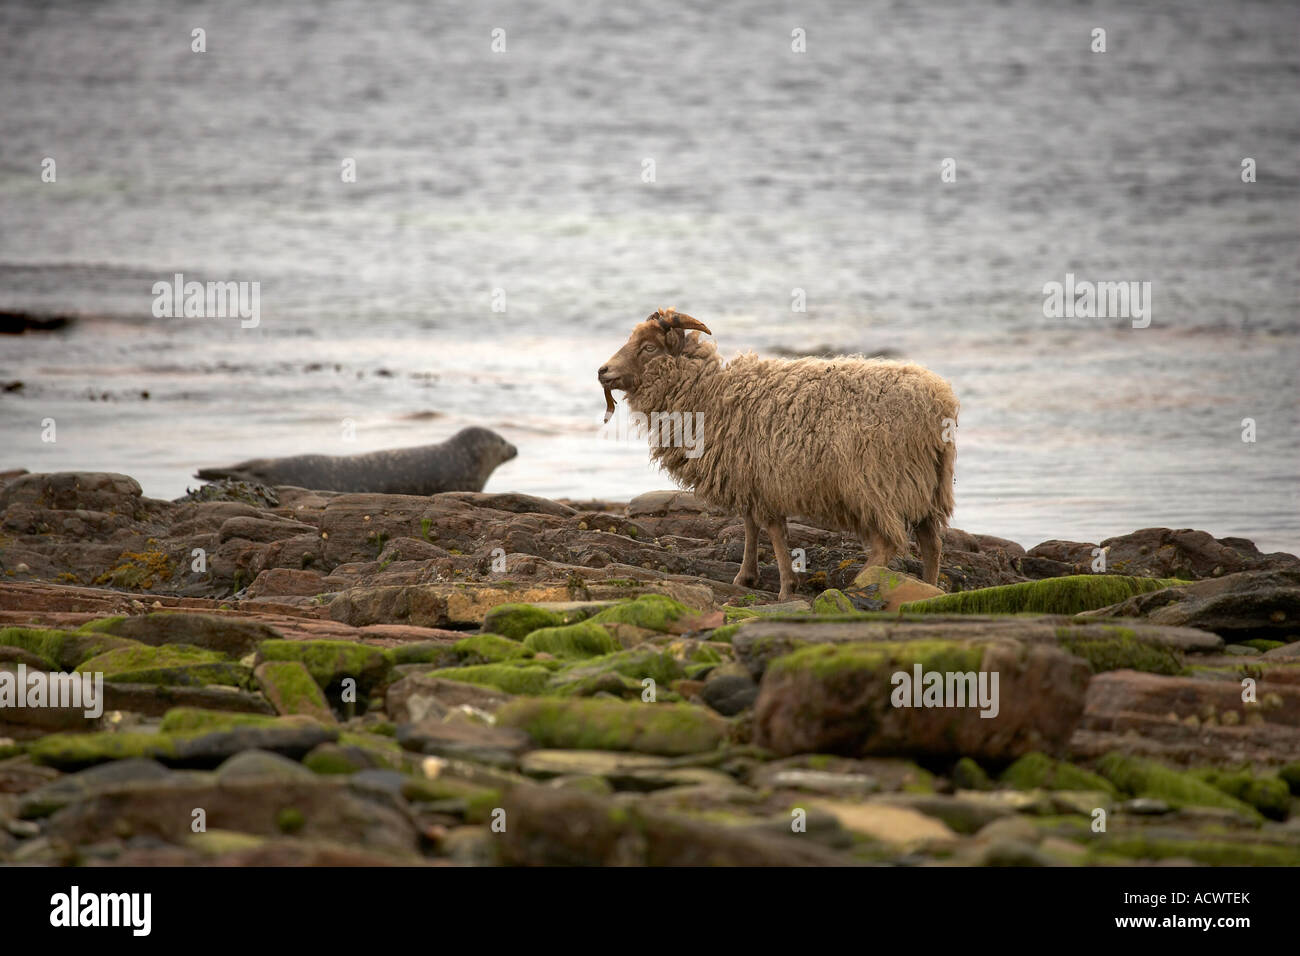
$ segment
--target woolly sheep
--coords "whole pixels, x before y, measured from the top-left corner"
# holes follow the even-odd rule
[[[959,406],[948,383],[925,368],[909,363],[849,357],[792,360],[762,359],[748,352],[723,365],[715,346],[698,333],[713,334],[698,319],[663,308],[636,326],[628,340],[597,373],[612,411],[612,389],[624,392],[630,409],[650,417],[652,456],[673,478],[706,501],[742,515],[745,528],[744,557],[735,584],[748,587],[757,583],[757,532],[761,525],[770,537],[780,571],[780,600],[790,600],[795,584],[785,519],[795,515],[858,535],[869,552],[868,565],[885,565],[908,544],[908,526],[914,529],[927,583],[937,583],[942,533],[953,510],[954,430]],[[653,422],[680,422],[679,414],[698,422],[694,442],[670,441],[654,431]]]

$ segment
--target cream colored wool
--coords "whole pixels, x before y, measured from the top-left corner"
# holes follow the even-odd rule
[[[766,529],[792,515],[858,535],[873,551],[871,563],[883,563],[907,545],[909,527],[916,529],[927,580],[937,579],[939,538],[952,512],[955,442],[951,439],[960,406],[947,381],[917,364],[849,356],[830,359],[767,360],[747,352],[724,365],[714,344],[695,333],[665,327],[662,317],[674,315],[668,309],[637,325],[628,341],[602,371],[602,379],[625,391],[630,409],[644,413],[703,413],[696,419],[700,456],[691,458],[686,447],[652,444],[651,454],[672,477],[706,501],[749,518]]]

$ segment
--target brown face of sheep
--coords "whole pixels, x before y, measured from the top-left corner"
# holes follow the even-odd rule
[[[606,400],[605,422],[611,417],[615,406],[612,390],[620,390],[630,397],[636,392],[646,366],[655,359],[668,355],[679,355],[685,346],[687,330],[697,330],[712,334],[702,322],[672,309],[661,309],[636,326],[627,342],[598,370],[598,379],[603,387]]]

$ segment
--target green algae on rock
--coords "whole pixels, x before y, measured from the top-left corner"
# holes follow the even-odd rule
[[[538,695],[545,693],[552,671],[541,664],[530,664],[525,661],[516,661],[438,669],[430,672],[427,676],[493,687],[510,694]]]
[[[483,618],[483,631],[501,635],[512,640],[521,641],[534,631],[543,628],[563,626],[566,622],[563,615],[557,612],[527,604],[515,603],[498,604],[489,610]]]
[[[643,594],[635,599],[623,602],[600,612],[588,619],[595,624],[625,624],[660,632],[669,632],[675,621],[695,613],[681,603],[663,595],[655,594]]]
[[[1051,645],[1024,645],[1009,641],[978,643],[938,640],[813,644],[775,658],[767,665],[754,710],[754,742],[781,755],[814,752],[859,756],[899,754],[1010,760],[1034,750],[1059,750],[1069,738],[1081,717],[1090,668],[1082,661]]]
[[[306,667],[300,661],[265,661],[255,669],[254,675],[263,693],[281,715],[303,714],[325,722],[333,721],[333,716],[322,690]]]
[[[1247,769],[1202,768],[1191,772],[1195,776],[1234,798],[1255,807],[1263,816],[1276,820],[1285,820],[1289,814],[1290,804],[1290,792],[1287,782],[1279,776],[1271,774],[1256,774]]]
[[[602,627],[590,620],[575,624],[534,630],[525,640],[523,646],[531,652],[544,652],[563,659],[587,658],[614,652],[620,649],[619,643]]]
[[[450,649],[461,661],[467,664],[494,663],[507,660],[532,657],[535,650],[517,641],[492,633],[484,633],[465,638],[453,644]]]
[[[1032,752],[1019,758],[1001,774],[1000,779],[1002,783],[1021,790],[1033,790],[1102,791],[1112,795],[1116,794],[1116,787],[1110,780],[1065,761],[1057,761],[1039,752]]]
[[[828,589],[817,596],[813,603],[813,612],[818,615],[835,614],[851,614],[857,610],[846,595],[838,589]]]
[[[1258,820],[1260,815],[1254,807],[1237,799],[1190,773],[1167,767],[1153,760],[1112,752],[1102,757],[1097,764],[1098,770],[1120,790],[1135,796],[1161,800],[1173,807],[1199,806],[1233,810],[1250,819]]]
[[[87,659],[75,668],[78,673],[103,673],[105,679],[112,682],[191,686],[212,684],[245,687],[251,682],[252,670],[246,666],[228,661],[222,654],[182,644],[157,647],[143,645],[120,647]]]
[[[727,722],[706,709],[687,704],[657,703],[632,703],[605,699],[522,699],[507,705],[497,714],[497,725],[523,729],[538,746],[555,749],[629,751],[670,756],[700,753],[718,748],[727,737]]]
[[[1132,629],[1119,626],[1103,627],[1111,636],[1105,639],[1081,638],[1074,633],[1076,629],[1066,626],[1058,629],[1057,634],[1062,647],[1088,661],[1094,673],[1123,669],[1129,669],[1174,676],[1183,673],[1184,667],[1181,656],[1176,649],[1138,640]]]
[[[902,604],[901,613],[1012,614],[1023,613],[1072,614],[1104,607],[1118,603],[1138,594],[1188,583],[1180,580],[1135,577],[1101,574],[1067,576],[960,592]]]
[[[32,627],[0,627],[0,645],[17,647],[35,654],[50,663],[52,670],[72,670],[84,661],[113,649],[144,646],[138,642],[124,638],[50,628]]]
[[[258,647],[257,662],[274,661],[297,661],[303,664],[320,687],[327,691],[338,686],[346,678],[356,679],[358,691],[364,694],[382,682],[389,670],[389,662],[382,649],[354,642],[333,640],[309,640],[303,641],[273,640],[261,643]]]

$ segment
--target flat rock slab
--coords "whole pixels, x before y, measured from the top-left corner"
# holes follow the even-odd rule
[[[1088,689],[1082,727],[1094,730],[1112,730],[1117,714],[1142,714],[1189,723],[1194,729],[1209,723],[1225,726],[1245,725],[1258,722],[1300,729],[1300,682],[1274,680],[1267,674],[1255,680],[1254,702],[1244,702],[1241,681],[1169,676],[1125,670],[1095,675]],[[1300,731],[1297,731],[1297,750],[1300,751]]]
[[[945,846],[957,842],[957,836],[945,823],[914,808],[877,803],[849,803],[817,799],[812,805],[834,816],[845,829],[904,850],[913,850]]]
[[[1025,645],[1012,641],[962,644],[898,642],[889,644],[813,645],[780,660],[768,668],[754,709],[754,742],[784,756],[803,753],[969,757],[1008,760],[1036,750],[1051,752],[1063,748],[1083,713],[1084,693],[1092,671],[1084,660],[1043,643]],[[944,699],[943,688],[957,675],[969,674],[974,685],[961,691],[975,696],[981,683],[992,705],[987,708],[976,699]],[[923,674],[939,674],[940,694],[933,704],[922,701],[920,686],[911,688],[910,680],[918,668]],[[898,705],[894,674],[909,677],[909,688]]]
[[[97,843],[112,835],[121,838],[146,836],[181,844],[191,835],[192,811],[198,806],[204,808],[208,830],[227,830],[263,836],[280,836],[290,832],[304,839],[329,840],[360,846],[373,851],[415,855],[419,836],[403,802],[371,789],[353,788],[346,780],[324,777],[309,780],[261,779],[229,779],[211,782],[182,778],[134,781],[103,788],[66,806],[49,819],[48,835],[75,844]]]
[[[1075,641],[1108,641],[1117,638],[1117,627],[1138,642],[1185,652],[1217,653],[1225,642],[1213,633],[1189,628],[1152,625],[1136,621],[1082,623],[1071,616],[1045,615],[1041,617],[953,615],[916,615],[909,617],[844,621],[820,621],[815,618],[791,618],[780,620],[755,620],[744,624],[733,634],[731,643],[737,657],[758,679],[769,661],[806,644],[847,643],[890,641],[941,640],[982,642],[1010,639],[1031,644],[1059,645],[1063,636]]]
[[[397,740],[404,749],[434,756],[464,759],[497,767],[514,768],[521,754],[532,746],[531,739],[522,731],[511,728],[490,726],[455,720],[444,721],[433,718],[427,718],[417,723],[398,725]]]
[[[485,686],[433,677],[416,673],[396,681],[387,688],[385,696],[385,708],[390,718],[399,724],[420,722],[428,718],[442,719],[452,712],[464,708],[492,714],[514,699],[513,695]]]
[[[707,823],[621,799],[602,798],[572,790],[542,787],[516,787],[507,794],[504,804],[508,826],[497,842],[499,861],[508,865],[795,866],[844,865],[846,859],[796,835],[779,835]]]
[[[276,711],[265,698],[258,694],[222,685],[197,687],[111,682],[105,682],[104,687],[104,707],[106,712],[117,710],[131,712],[149,716],[161,716],[174,707],[195,707],[209,710],[274,715]]]

